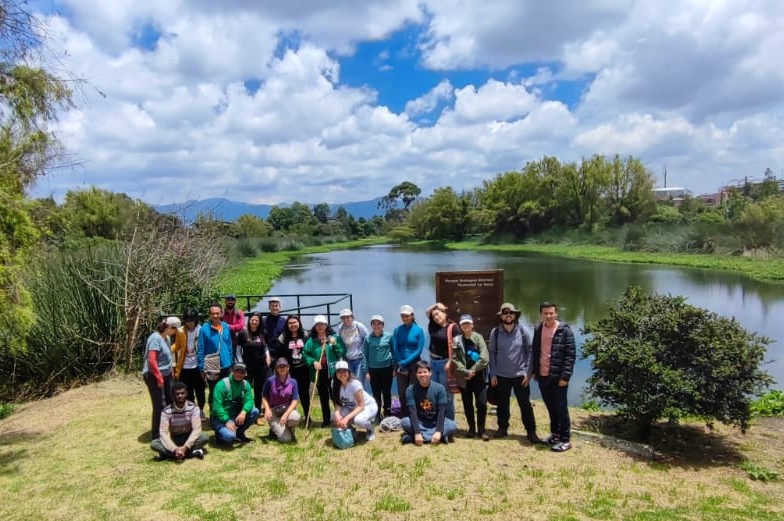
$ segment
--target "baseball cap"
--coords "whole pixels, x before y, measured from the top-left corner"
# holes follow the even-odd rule
[[[229,294],[225,296],[225,300],[235,300],[236,302],[236,295],[234,294]]]
[[[275,368],[282,366],[289,366],[289,363],[287,359],[283,357],[279,357],[281,358],[278,358],[275,364]]]
[[[384,323],[384,319],[381,315],[377,314],[373,315],[372,314],[371,321],[370,319],[371,324],[375,321],[382,322],[380,323]]]
[[[349,366],[348,362],[344,360],[341,360],[335,363],[335,371],[342,370],[349,370]]]
[[[468,314],[464,314],[460,316],[459,323],[460,324],[468,323],[473,324],[473,319],[472,315]]]
[[[181,323],[180,319],[177,317],[171,316],[166,318],[165,323],[170,326],[172,326],[176,328],[180,328],[182,324]]]
[[[328,325],[328,322],[326,316],[322,315],[318,315],[314,317],[313,324],[315,325],[321,323],[327,325]]]
[[[353,316],[353,313],[351,309],[345,308],[340,311],[339,316],[341,318],[349,316]]]
[[[235,363],[233,367],[233,371],[241,371],[246,373],[247,372],[247,368],[245,364],[243,363]]]
[[[412,306],[408,305],[402,305],[400,309],[400,314],[405,315],[409,315],[414,314],[414,309]]]

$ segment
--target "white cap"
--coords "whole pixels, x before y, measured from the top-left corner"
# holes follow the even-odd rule
[[[341,318],[349,316],[353,316],[353,313],[351,309],[345,308],[340,311],[339,316]]]
[[[176,328],[180,328],[182,324],[181,325],[181,320],[177,317],[171,316],[165,319],[165,321],[167,325],[172,326]]]
[[[318,315],[314,317],[313,324],[315,325],[321,323],[327,325],[328,325],[328,321],[325,315]]]
[[[268,299],[268,303],[277,302],[277,303],[281,303],[281,299],[279,297],[273,296]]]
[[[402,305],[400,309],[400,314],[407,315],[415,314],[414,313],[414,309],[412,306],[408,305]]]
[[[376,315],[372,315],[371,320],[370,319],[371,324],[375,321],[377,321],[383,323],[384,323],[384,320],[382,316],[378,314],[374,314]]]
[[[340,360],[336,362],[335,367],[335,371],[342,370],[349,370],[349,365],[347,361],[343,360]]]

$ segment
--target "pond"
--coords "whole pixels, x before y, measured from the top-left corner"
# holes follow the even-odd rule
[[[352,293],[355,318],[368,325],[371,314],[383,314],[389,331],[399,324],[398,310],[403,303],[415,307],[417,320],[426,330],[427,320],[422,311],[435,300],[435,271],[450,271],[504,269],[504,301],[512,302],[522,310],[521,323],[532,328],[538,319],[538,305],[543,299],[558,303],[560,318],[569,323],[576,334],[579,348],[583,341],[582,330],[585,323],[597,320],[604,314],[609,303],[620,297],[629,285],[639,286],[647,291],[686,296],[689,303],[739,320],[745,328],[773,339],[763,368],[776,379],[775,388],[781,388],[784,381],[784,363],[781,359],[784,336],[784,285],[767,284],[736,274],[706,270],[652,265],[607,263],[514,253],[408,249],[384,245],[354,250],[340,251],[301,257],[287,267],[270,292],[274,294],[329,293]],[[569,402],[576,405],[583,400],[585,383],[591,371],[589,360],[578,360],[570,390]],[[306,328],[310,328],[312,321],[309,317],[302,320]],[[531,395],[538,398],[538,388],[534,384]],[[294,302],[284,301],[284,308],[294,306]]]

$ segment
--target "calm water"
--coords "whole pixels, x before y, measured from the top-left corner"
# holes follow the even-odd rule
[[[629,284],[639,286],[646,290],[685,296],[691,304],[709,309],[723,315],[736,317],[747,329],[758,332],[776,341],[769,349],[764,368],[777,380],[776,388],[784,388],[784,347],[784,286],[760,283],[739,275],[703,270],[644,265],[629,265],[562,259],[543,256],[487,252],[407,250],[390,246],[377,246],[359,250],[341,251],[303,257],[287,268],[271,290],[273,294],[332,293],[352,293],[354,314],[358,320],[368,325],[370,316],[379,313],[385,317],[387,330],[392,330],[399,322],[398,311],[401,304],[411,304],[415,309],[418,322],[427,329],[423,310],[435,300],[434,274],[438,271],[504,269],[505,300],[515,303],[523,312],[520,322],[533,327],[538,317],[538,303],[550,299],[558,304],[560,317],[571,325],[578,339],[578,351],[582,341],[581,331],[585,322],[598,320],[604,313],[608,302],[618,298]],[[579,359],[570,388],[570,402],[578,403],[583,399],[585,381],[590,373],[590,361]],[[341,302],[332,309],[333,314],[349,304]],[[292,298],[284,300],[284,308],[295,306]],[[304,327],[311,328],[312,318],[303,318]],[[534,384],[532,394],[538,398],[538,389]]]

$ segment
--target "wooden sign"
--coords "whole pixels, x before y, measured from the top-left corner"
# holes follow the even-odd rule
[[[503,281],[503,270],[489,270],[483,271],[435,272],[436,301],[444,303],[448,308],[448,316],[458,323],[460,315],[468,313],[472,315],[474,320],[474,329],[487,339],[492,328],[498,324],[497,311],[504,300]]]

